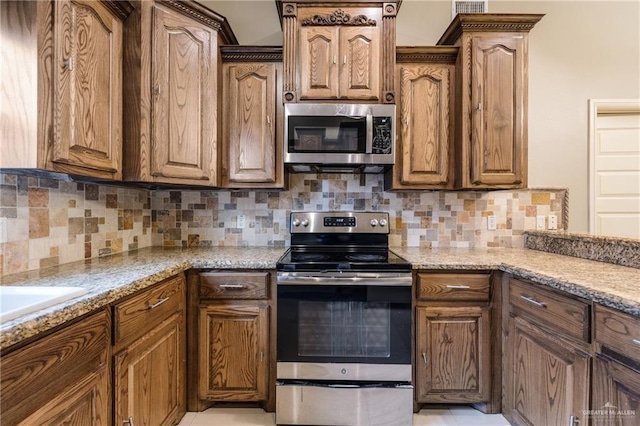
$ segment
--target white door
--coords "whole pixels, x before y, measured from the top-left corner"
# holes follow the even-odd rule
[[[623,237],[640,239],[640,100],[590,100],[590,107],[590,232],[601,235]]]

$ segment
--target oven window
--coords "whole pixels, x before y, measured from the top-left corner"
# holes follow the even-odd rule
[[[390,345],[390,308],[389,303],[375,302],[325,302],[301,301],[298,305],[298,316],[299,320],[298,329],[299,342],[298,347],[298,356],[305,357],[311,356],[318,357],[366,357],[387,358],[391,356]]]

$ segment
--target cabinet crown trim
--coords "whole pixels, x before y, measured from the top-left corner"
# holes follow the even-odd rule
[[[458,14],[450,24],[442,36],[437,43],[437,45],[447,45],[454,44],[463,32],[484,31],[511,32],[529,32],[535,25],[539,21],[543,18],[544,14],[489,14],[477,13],[475,14]]]
[[[338,25],[351,26],[377,26],[377,21],[369,18],[363,14],[352,16],[341,9],[338,9],[332,13],[323,15],[317,14],[309,18],[303,19],[301,23],[302,26],[334,26]]]
[[[178,0],[163,0],[160,2],[182,13],[187,16],[208,26],[214,29],[219,33],[222,44],[239,44],[237,39],[225,17],[216,13],[194,1]]]

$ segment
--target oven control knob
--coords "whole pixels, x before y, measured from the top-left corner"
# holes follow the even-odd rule
[[[374,227],[378,225],[378,220],[374,219],[371,219],[370,224],[373,228]]]
[[[292,222],[295,227],[298,227],[300,224],[301,223],[299,219],[298,218],[294,218]]]
[[[301,222],[301,223],[303,227],[307,227],[309,225],[309,221],[307,219],[303,219]]]
[[[381,227],[385,227],[387,225],[387,221],[385,219],[381,219],[379,220],[379,224]]]

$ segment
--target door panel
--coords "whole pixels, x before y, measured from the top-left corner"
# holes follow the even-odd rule
[[[339,92],[341,98],[354,99],[378,99],[380,91],[380,67],[380,30],[376,27],[359,28],[355,27],[342,27],[340,31],[340,87]]]
[[[338,41],[339,27],[304,27],[299,31],[300,65],[301,90],[300,99],[318,99],[337,98],[339,89],[338,82]]]

